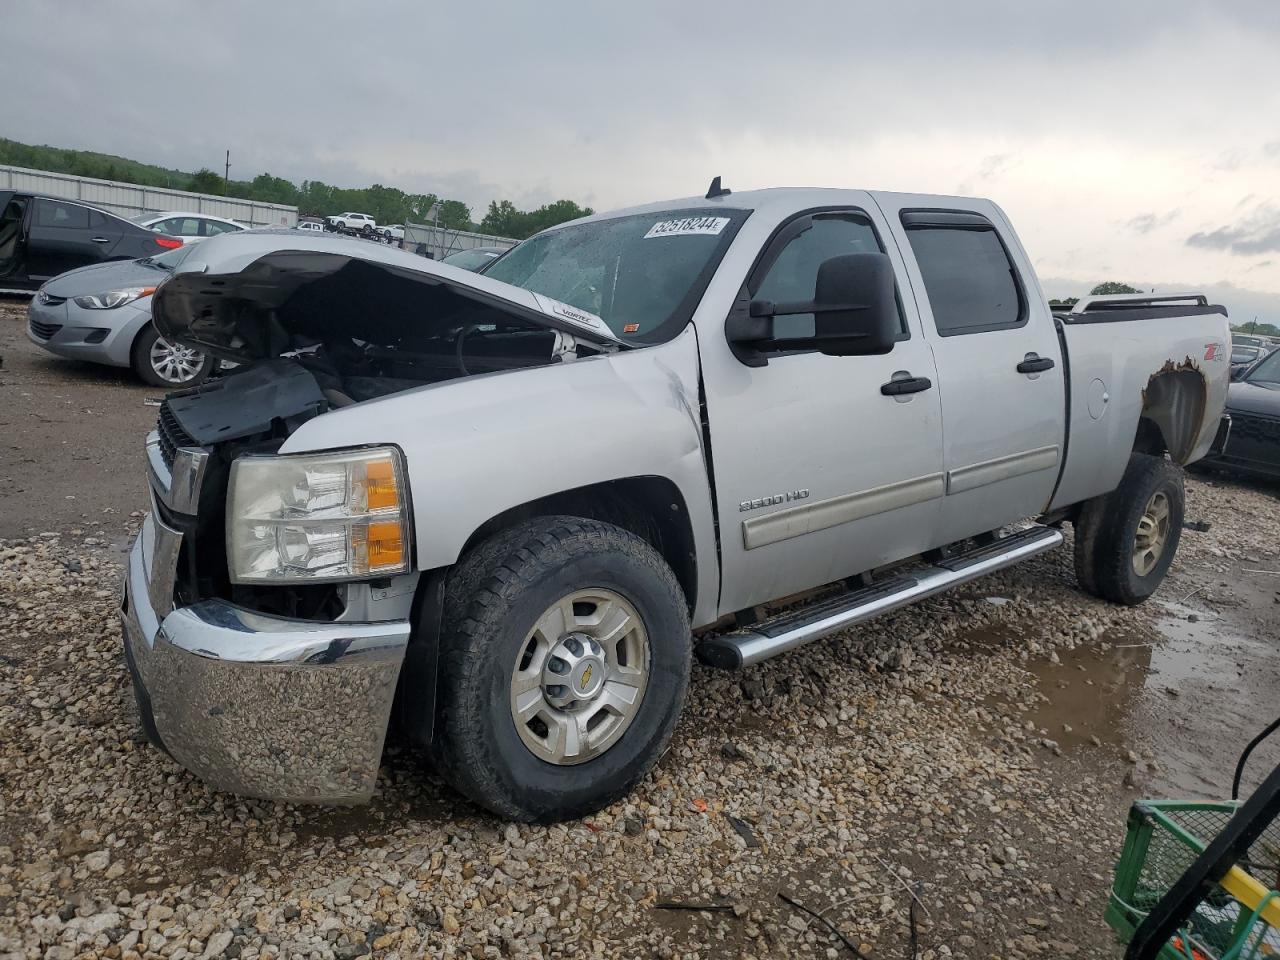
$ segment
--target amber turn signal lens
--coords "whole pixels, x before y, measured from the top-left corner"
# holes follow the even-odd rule
[[[393,463],[389,460],[371,460],[366,466],[366,500],[368,510],[373,511],[381,509],[395,508],[399,506],[399,499]]]
[[[369,524],[367,534],[367,546],[368,568],[371,573],[381,569],[400,567],[404,561],[404,546],[401,534],[401,526],[399,522],[378,522]]]

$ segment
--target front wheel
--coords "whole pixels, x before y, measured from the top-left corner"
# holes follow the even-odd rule
[[[138,335],[132,348],[131,365],[136,374],[148,384],[160,387],[177,388],[193,386],[203,382],[213,370],[215,359],[200,351],[185,345],[171,342],[159,336],[154,327],[148,324]]]
[[[1075,524],[1075,565],[1079,583],[1087,592],[1116,603],[1131,605],[1141,603],[1153,594],[1164,579],[1177,551],[1183,522],[1185,501],[1182,471],[1163,457],[1134,453],[1119,486],[1109,494],[1084,503]]]
[[[588,814],[626,795],[653,766],[668,742],[684,700],[691,666],[691,639],[686,599],[668,565],[645,541],[620,528],[592,520],[558,517],[532,521],[500,534],[468,555],[450,577],[446,592],[440,655],[441,721],[433,747],[439,772],[458,790],[499,815],[519,820],[550,822]]]

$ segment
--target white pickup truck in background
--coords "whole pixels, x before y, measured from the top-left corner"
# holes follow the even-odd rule
[[[441,775],[476,801],[509,818],[548,820],[577,816],[623,797],[663,752],[684,701],[694,651],[711,665],[738,669],[1057,546],[1073,524],[1077,575],[1084,589],[1118,603],[1140,603],[1159,586],[1176,552],[1184,512],[1180,466],[1204,456],[1222,427],[1230,338],[1224,310],[1199,296],[1091,298],[1055,317],[1006,215],[989,200],[846,190],[781,189],[732,194],[714,185],[707,195],[594,216],[531,237],[479,274],[334,236],[250,234],[212,238],[155,293],[153,315],[162,335],[242,365],[219,382],[166,399],[146,448],[155,506],[132,550],[122,611],[140,709],[152,740],[219,788],[298,801],[355,802],[371,795],[390,717],[430,750]]]

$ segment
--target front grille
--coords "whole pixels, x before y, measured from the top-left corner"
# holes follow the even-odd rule
[[[29,328],[32,335],[38,339],[47,341],[62,328],[62,324],[42,322],[30,317],[29,322]]]
[[[1232,411],[1232,426],[1224,451],[1226,458],[1246,462],[1271,464],[1272,468],[1280,467],[1280,419],[1260,416]]]
[[[161,456],[167,466],[172,470],[177,448],[191,446],[198,446],[197,441],[185,431],[170,408],[167,398],[161,403],[157,425]]]
[[[1228,442],[1228,446],[1234,446],[1237,440],[1253,443],[1263,443],[1280,444],[1280,420],[1233,412],[1231,433]]]

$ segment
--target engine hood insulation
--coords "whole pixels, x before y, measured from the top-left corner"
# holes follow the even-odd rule
[[[206,239],[157,290],[152,303],[153,322],[164,337],[194,346],[223,359],[246,363],[283,355],[314,345],[352,340],[408,350],[423,337],[438,337],[449,328],[516,321],[543,327],[608,348],[625,347],[599,317],[535,293],[405,252],[358,240],[297,236],[295,231],[247,232]]]

